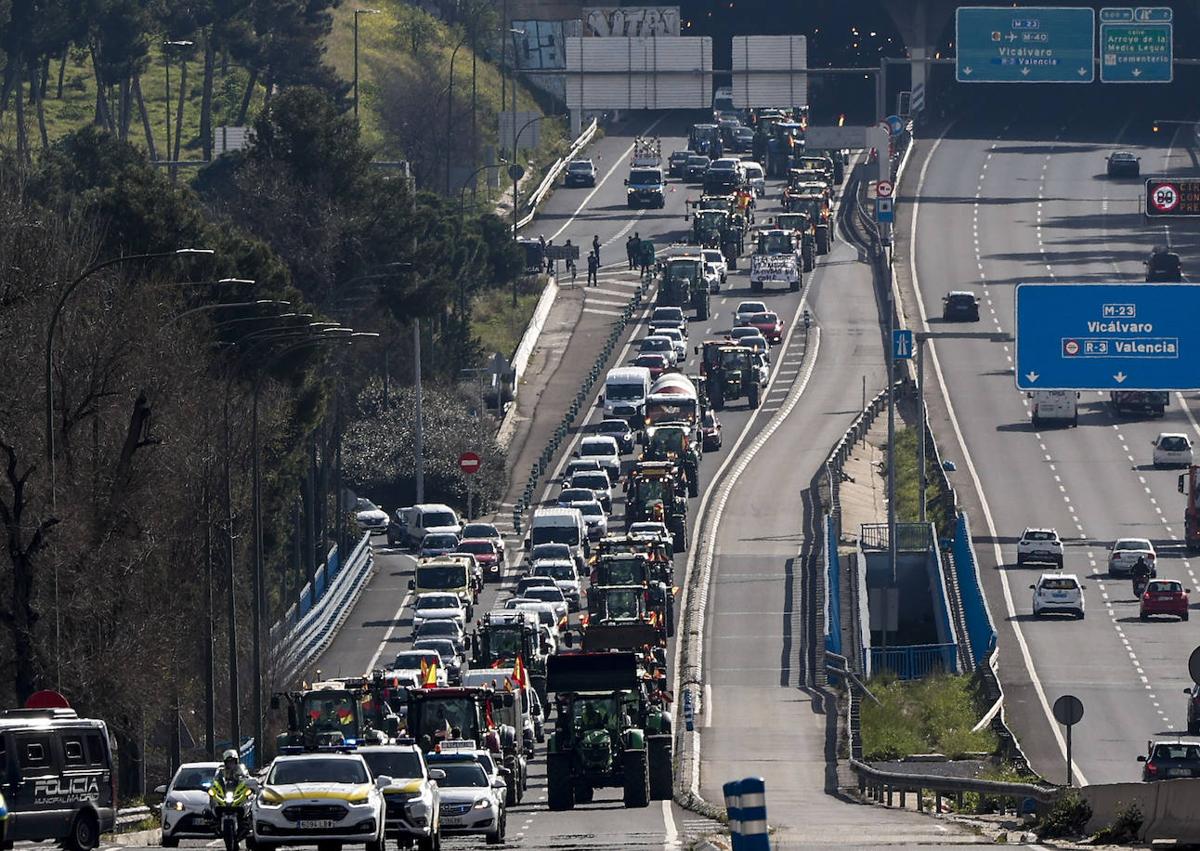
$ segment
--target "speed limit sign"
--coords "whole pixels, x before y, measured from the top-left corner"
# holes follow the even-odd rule
[[[1200,217],[1200,179],[1188,177],[1166,179],[1154,178],[1145,180],[1145,212],[1148,217]]]
[[[1159,213],[1170,213],[1179,205],[1180,195],[1177,187],[1169,183],[1163,183],[1157,185],[1150,194],[1150,206]]]

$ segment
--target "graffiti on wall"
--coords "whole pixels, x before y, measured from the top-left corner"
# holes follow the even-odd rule
[[[680,8],[672,6],[656,6],[652,7],[584,7],[583,12],[583,35],[606,37],[652,37],[680,35]]]
[[[513,35],[517,68],[525,70],[565,69],[565,50],[564,41],[566,37],[579,36],[581,32],[581,22],[574,20],[514,20],[512,24],[513,28],[524,31],[524,35]]]

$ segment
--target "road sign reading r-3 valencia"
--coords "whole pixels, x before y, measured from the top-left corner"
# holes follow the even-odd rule
[[[1019,390],[1200,390],[1200,331],[1193,318],[1200,314],[1200,284],[1019,284],[1016,289],[1015,379]]]

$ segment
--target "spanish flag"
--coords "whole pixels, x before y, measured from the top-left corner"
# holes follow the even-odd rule
[[[437,686],[437,674],[438,666],[435,661],[427,666],[425,673],[423,684],[423,687],[433,687]]]
[[[524,688],[526,683],[525,669],[522,656],[518,655],[515,660],[511,678],[519,687]]]

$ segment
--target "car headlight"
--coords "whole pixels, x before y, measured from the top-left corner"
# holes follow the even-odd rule
[[[268,788],[263,790],[262,794],[258,796],[257,800],[258,806],[278,808],[284,803],[284,798],[275,790]]]
[[[492,806],[492,802],[490,798],[485,798],[477,801],[474,806],[474,809],[487,809]]]
[[[176,800],[169,803],[168,806],[169,808],[180,812],[185,809],[183,802],[178,800]]]
[[[348,804],[352,806],[360,806],[368,804],[370,801],[370,797],[369,793],[348,799]]]

